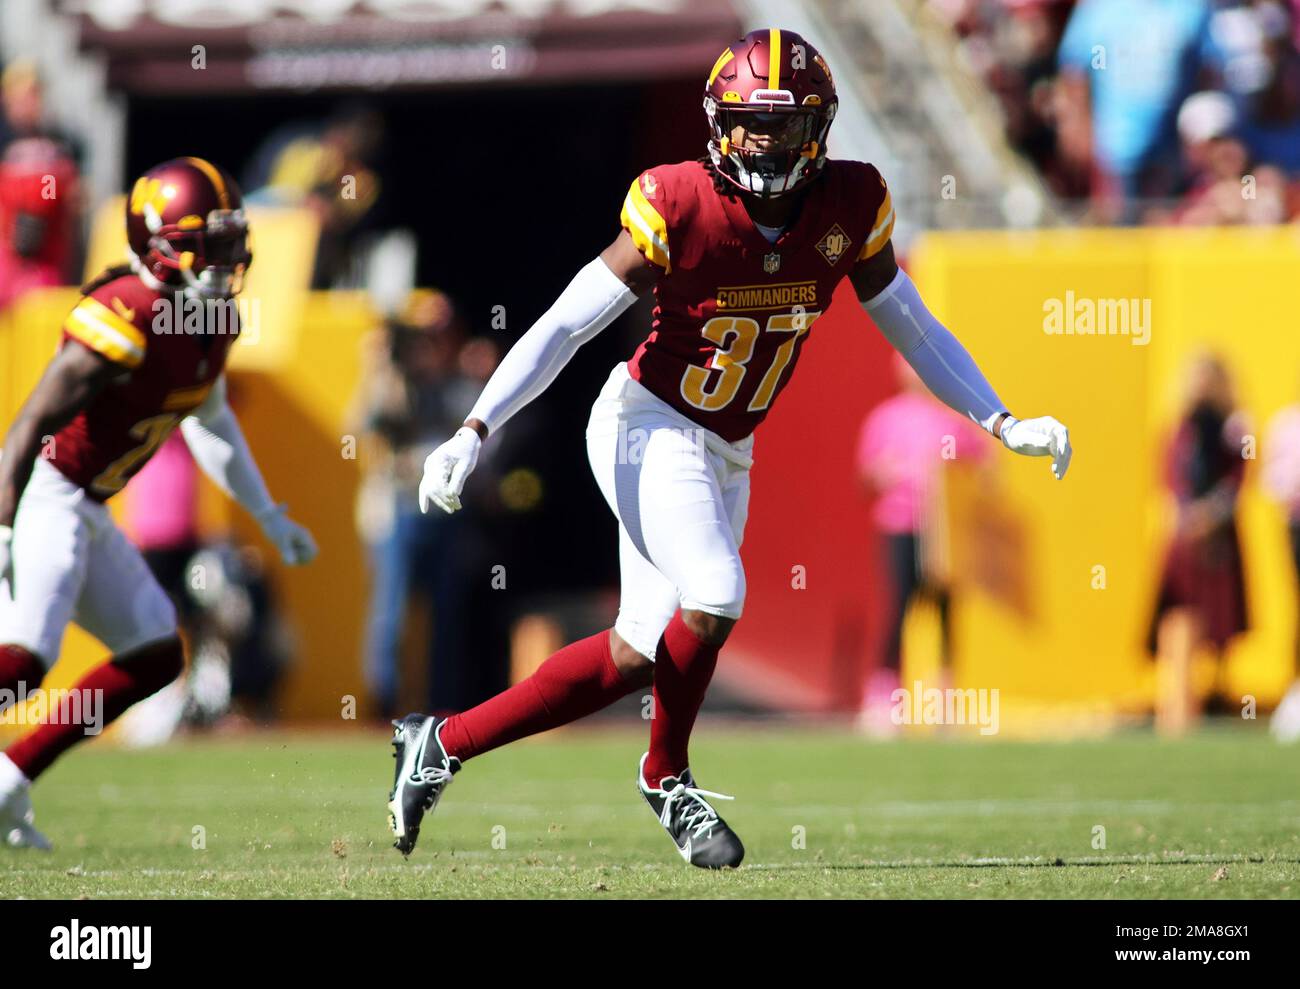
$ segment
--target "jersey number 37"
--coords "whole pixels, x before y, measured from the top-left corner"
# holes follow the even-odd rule
[[[799,338],[807,332],[821,312],[797,312],[771,315],[762,331],[756,319],[740,316],[714,316],[701,329],[702,336],[717,347],[704,366],[692,365],[684,372],[680,386],[681,395],[690,405],[703,411],[716,412],[730,404],[739,390],[755,352],[760,332],[786,334],[787,338],[775,349],[772,361],[764,374],[747,407],[748,411],[766,410],[775,395],[782,375],[791,361]],[[708,388],[713,377],[713,388]]]

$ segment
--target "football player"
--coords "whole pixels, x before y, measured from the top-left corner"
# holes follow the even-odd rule
[[[578,273],[556,302],[510,350],[458,432],[429,456],[420,493],[421,507],[453,512],[484,440],[549,385],[577,349],[650,290],[656,302],[649,334],[629,361],[615,366],[593,407],[587,433],[589,459],[597,483],[619,523],[621,599],[615,627],[561,649],[527,679],[473,709],[444,719],[410,715],[395,724],[396,775],[389,806],[397,849],[410,853],[422,822],[465,762],[507,742],[573,721],[654,683],[649,750],[641,759],[635,785],[688,863],[705,868],[736,867],[743,857],[743,844],[712,806],[722,796],[697,787],[688,760],[688,740],[722,645],[742,612],[746,580],[739,551],[746,519],[755,430],[772,408],[838,283],[847,276],[879,329],[938,397],[1018,454],[1050,457],[1055,477],[1063,478],[1072,455],[1066,428],[1054,418],[1019,419],[1011,415],[959,341],[930,314],[909,277],[896,265],[890,237],[896,219],[889,189],[872,164],[827,158],[827,137],[838,105],[832,75],[821,53],[796,33],[773,29],[752,32],[720,54],[707,78],[703,104],[712,131],[707,158],[650,168],[634,180],[623,203],[619,237]]]
[[[0,459],[0,706],[36,689],[59,654],[66,626],[73,621],[108,647],[113,656],[73,687],[76,702],[52,708],[43,722],[0,755],[0,835],[9,845],[48,848],[50,843],[34,828],[29,785],[64,751],[175,679],[185,666],[174,607],[135,548],[115,525],[104,503],[126,485],[178,425],[199,467],[257,519],[288,565],[307,564],[317,552],[312,537],[272,499],[225,397],[224,366],[239,329],[234,300],[251,257],[240,191],[225,171],[200,158],[173,159],[148,171],[134,185],[125,210],[130,262],[107,270],[88,285],[63,325],[62,343],[9,430]]]

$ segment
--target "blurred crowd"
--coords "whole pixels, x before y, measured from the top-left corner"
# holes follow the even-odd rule
[[[65,284],[76,276],[81,239],[80,146],[75,139],[52,126],[46,111],[42,83],[33,63],[15,60],[0,73],[0,312],[25,293],[45,286]]]
[[[989,85],[1001,104],[1010,143],[1036,165],[1056,195],[1080,202],[1090,222],[1134,224],[1267,224],[1295,220],[1300,208],[1300,0],[926,0],[930,9],[954,29],[962,62]]]

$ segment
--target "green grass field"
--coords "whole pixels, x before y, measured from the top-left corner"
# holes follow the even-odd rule
[[[0,897],[612,897],[1054,897],[1295,897],[1300,894],[1300,751],[1275,747],[1259,731],[1216,729],[1176,744],[1135,733],[1103,741],[1057,743],[913,741],[869,744],[847,733],[774,727],[702,730],[692,751],[700,785],[738,796],[719,807],[748,845],[746,864],[734,873],[704,873],[684,865],[633,787],[643,733],[618,730],[570,731],[500,750],[466,766],[425,828],[416,852],[405,862],[390,846],[384,807],[392,766],[385,734],[274,734],[180,742],[163,749],[131,752],[100,744],[69,755],[34,790],[39,823],[57,844],[52,855],[0,849]],[[1105,829],[1105,848],[1095,847],[1097,826]]]

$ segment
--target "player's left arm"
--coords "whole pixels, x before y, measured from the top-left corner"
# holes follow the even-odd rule
[[[1067,427],[1051,416],[1022,420],[1012,416],[960,341],[929,312],[910,277],[896,263],[891,241],[886,240],[882,247],[857,263],[849,276],[860,302],[889,342],[904,357],[935,396],[955,410],[978,423],[1014,452],[1032,456],[1051,456],[1054,477],[1064,478],[1072,453]]]
[[[202,405],[182,421],[180,427],[187,446],[199,467],[228,495],[236,500],[257,520],[267,537],[277,548],[286,564],[293,566],[310,563],[317,554],[317,547],[310,532],[287,516],[285,506],[273,500],[244,436],[237,418],[227,402],[224,374],[218,379]]]

